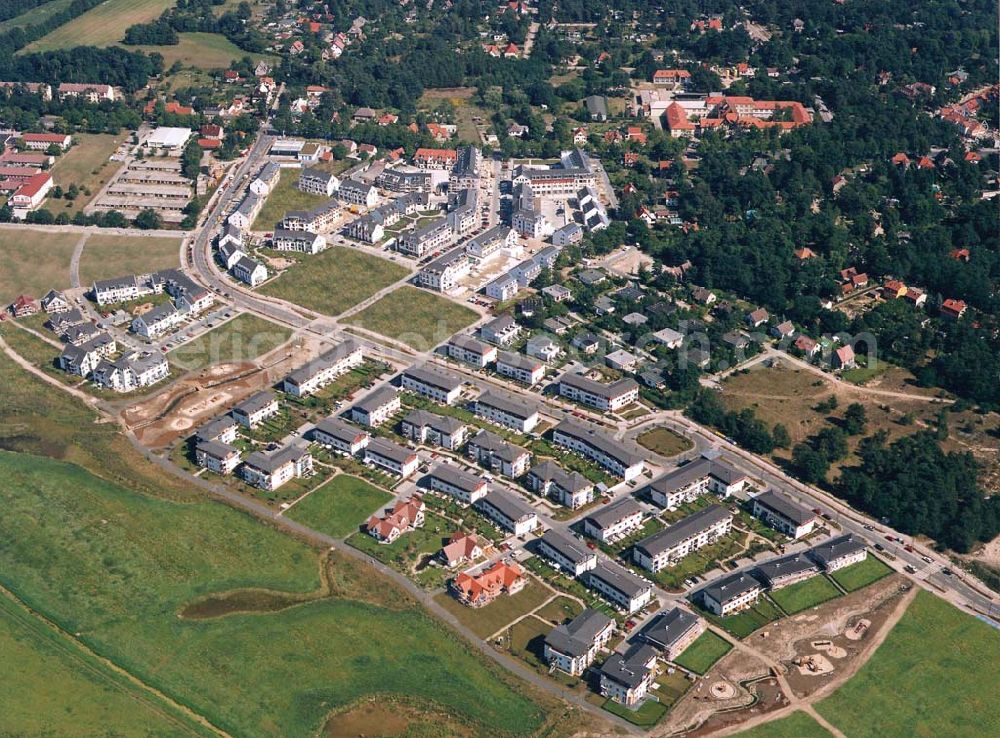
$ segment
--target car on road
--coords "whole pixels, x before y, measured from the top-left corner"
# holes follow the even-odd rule
[[[910,574],[915,574],[917,570],[913,566],[908,564],[904,568],[905,571]]]
[[[941,573],[947,576],[952,576],[953,572],[950,568],[946,567],[945,567],[941,569]]]
[[[931,557],[927,556],[921,556],[921,558],[924,562],[928,564],[933,563],[933,559]]]
[[[904,550],[911,553],[915,551],[912,545],[906,544],[908,545],[904,545]]]
[[[876,550],[881,551],[885,551],[885,547],[880,543],[876,543],[874,547],[875,547]]]

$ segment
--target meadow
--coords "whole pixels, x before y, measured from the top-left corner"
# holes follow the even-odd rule
[[[50,288],[61,289],[70,286],[70,264],[75,245],[80,238],[78,234],[16,228],[0,228],[0,260],[4,268],[0,270],[0,303],[6,305],[23,292],[40,299]]]
[[[723,638],[712,631],[705,630],[674,662],[683,667],[698,674],[705,674],[714,664],[731,650],[732,645]]]
[[[58,157],[51,170],[54,184],[62,187],[64,191],[75,184],[80,192],[74,200],[57,199],[50,196],[45,205],[55,216],[62,212],[71,216],[84,209],[122,166],[121,161],[111,161],[110,157],[127,137],[128,133],[114,134],[101,134],[73,133],[74,145],[67,151]]]
[[[168,8],[175,4],[175,0],[108,0],[49,33],[26,47],[24,53],[55,50],[83,46],[109,46],[120,42],[129,26],[150,21],[157,18]]]
[[[892,569],[885,563],[870,553],[864,560],[831,573],[831,578],[845,590],[851,592],[858,590],[892,573]]]
[[[147,236],[120,236],[97,233],[89,236],[80,259],[80,284],[89,287],[95,280],[108,279],[133,274],[138,274],[170,268],[178,268],[180,257],[180,239],[173,237]]]
[[[179,368],[189,371],[197,370],[213,364],[220,363],[252,360],[269,352],[288,341],[292,332],[287,328],[249,313],[243,313],[171,351],[168,355],[170,362]]]
[[[287,516],[312,528],[336,538],[342,537],[356,531],[365,520],[392,499],[392,495],[360,479],[344,474],[340,474],[315,491],[288,511]]]
[[[278,183],[267,197],[251,227],[255,231],[271,231],[277,222],[281,220],[288,211],[295,210],[308,210],[328,200],[325,196],[300,191],[296,186],[298,182],[301,170],[292,168],[282,168]]]
[[[735,738],[832,738],[831,734],[809,715],[800,711],[796,711],[784,718],[764,723],[748,730],[736,734]]]
[[[478,315],[473,310],[427,291],[409,286],[404,286],[386,295],[370,306],[347,318],[346,322],[404,343],[418,350],[427,350],[440,344],[478,319]]]
[[[771,592],[770,596],[782,609],[786,614],[791,615],[816,606],[840,596],[840,592],[829,579],[822,575],[818,575],[805,580]]]
[[[277,278],[261,288],[263,294],[287,300],[308,309],[331,316],[340,314],[379,291],[406,277],[408,271],[398,264],[345,247],[334,246],[314,256],[303,257],[302,262],[288,269]]]

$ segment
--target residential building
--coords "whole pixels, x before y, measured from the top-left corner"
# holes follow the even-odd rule
[[[247,256],[241,256],[233,265],[231,269],[233,276],[251,287],[256,287],[268,279],[268,273],[265,266],[259,262]]]
[[[401,407],[401,402],[397,391],[392,386],[384,385],[371,393],[353,406],[351,410],[351,419],[368,427],[377,427],[397,413]]]
[[[642,609],[652,598],[652,586],[613,561],[598,561],[597,566],[583,575],[582,579],[585,585],[596,591],[602,596],[627,613],[632,614]]]
[[[446,346],[449,357],[482,369],[497,360],[497,348],[466,334],[457,334],[451,338]]]
[[[459,398],[463,382],[460,376],[426,365],[412,365],[401,374],[401,386],[403,390],[411,391],[445,405],[451,405]]]
[[[44,151],[53,145],[64,151],[70,147],[72,140],[70,134],[50,133],[26,133],[21,136],[21,140],[25,147],[31,150],[40,151]]]
[[[559,395],[569,399],[595,408],[607,412],[615,412],[637,401],[639,388],[638,384],[632,378],[625,378],[609,384],[605,384],[575,373],[567,372],[559,378]]]
[[[131,301],[139,298],[141,294],[148,294],[147,288],[140,291],[139,282],[133,274],[123,277],[95,281],[91,289],[91,294],[99,306]]]
[[[656,615],[639,633],[637,638],[659,650],[662,658],[669,661],[675,661],[705,630],[705,622],[692,613],[677,606]]]
[[[448,205],[448,211],[446,219],[453,232],[457,236],[463,236],[476,228],[480,218],[478,203],[478,189],[463,189],[449,196]]]
[[[340,179],[333,173],[314,168],[306,168],[301,171],[298,181],[297,187],[300,191],[312,194],[324,195],[330,197],[340,189]]]
[[[216,441],[201,441],[196,444],[195,453],[198,466],[221,475],[228,475],[234,472],[241,462],[241,456],[238,449],[230,445]]]
[[[614,475],[629,481],[639,476],[644,470],[645,459],[641,456],[615,441],[602,430],[571,420],[563,420],[554,430],[552,439],[555,443],[594,461]]]
[[[707,610],[719,616],[725,616],[753,606],[757,601],[763,590],[761,584],[745,572],[738,572],[713,581],[701,591],[702,600]]]
[[[438,463],[425,478],[430,489],[452,496],[460,503],[466,506],[477,502],[488,494],[487,481],[476,475],[458,468],[450,464]]]
[[[851,534],[845,534],[828,540],[810,549],[809,554],[814,561],[826,572],[832,572],[862,561],[867,558],[868,553],[864,542],[856,538]]]
[[[614,653],[602,665],[600,673],[600,691],[601,695],[621,704],[634,708],[644,701],[656,677],[657,651],[649,644],[634,644],[624,654]]]
[[[420,444],[431,443],[450,450],[458,450],[464,443],[468,434],[468,425],[453,417],[440,415],[423,410],[414,410],[403,418],[401,426],[401,434],[413,442]]]
[[[683,504],[691,502],[707,492],[715,493],[724,499],[744,489],[749,480],[748,476],[732,466],[715,452],[709,451],[693,461],[669,472],[651,482],[644,490],[654,504],[671,511]]]
[[[579,508],[593,501],[595,485],[589,480],[578,472],[568,472],[553,461],[547,460],[531,467],[527,479],[527,485],[531,490],[540,495],[549,497],[566,507],[573,509]]]
[[[40,301],[40,305],[43,310],[50,315],[63,314],[68,313],[71,309],[70,304],[63,293],[51,289]]]
[[[573,150],[561,152],[560,164],[547,167],[536,167],[520,166],[515,169],[513,180],[514,185],[529,184],[534,191],[543,196],[575,195],[583,187],[595,187],[597,183],[595,170],[589,156],[583,149],[575,148]]]
[[[517,536],[525,536],[539,526],[538,516],[532,508],[510,493],[502,490],[492,490],[486,496],[481,498],[475,503],[475,507],[490,519],[499,527]]]
[[[607,505],[599,507],[583,519],[583,533],[604,543],[611,543],[621,539],[640,529],[643,523],[644,513],[643,508],[630,496],[626,496]]]
[[[341,181],[337,191],[337,197],[342,201],[352,204],[372,208],[378,201],[378,193],[376,188],[372,185],[357,180],[352,178],[348,178]]]
[[[447,567],[451,568],[474,561],[484,556],[484,550],[488,544],[485,540],[476,535],[462,532],[456,532],[442,549],[440,553],[440,558]]]
[[[24,179],[14,191],[10,199],[10,204],[18,218],[24,217],[28,211],[36,209],[44,200],[53,185],[52,176],[47,172],[39,172]]]
[[[131,331],[147,339],[154,339],[168,332],[184,321],[186,314],[178,310],[173,304],[168,302],[156,306],[144,313],[134,318],[131,323]]]
[[[370,441],[370,435],[366,432],[336,416],[330,416],[319,421],[309,434],[311,440],[330,447],[349,456],[356,456],[364,450]]]
[[[458,159],[457,151],[453,149],[442,149],[418,148],[415,152],[413,159],[413,163],[421,169],[453,169]]]
[[[460,248],[453,248],[422,267],[418,274],[418,281],[421,286],[437,291],[447,293],[457,288],[461,279],[470,273],[472,265],[466,253]]]
[[[91,83],[60,83],[57,89],[57,93],[60,100],[70,97],[81,97],[92,103],[98,103],[104,100],[112,101],[116,99],[115,88],[107,84]]]
[[[504,440],[499,436],[487,430],[481,430],[468,443],[466,451],[468,456],[477,462],[489,468],[494,472],[513,478],[519,477],[527,471],[530,463],[530,452]]]
[[[541,198],[537,196],[531,185],[524,183],[514,185],[511,220],[511,226],[518,234],[526,238],[541,239],[550,228],[549,224],[542,210]]]
[[[411,171],[398,168],[386,168],[376,177],[376,185],[386,190],[405,193],[430,191],[433,179],[429,171]]]
[[[449,177],[450,187],[457,189],[474,188],[478,186],[481,166],[483,158],[480,149],[474,146],[462,146],[457,149],[455,162]]]
[[[793,502],[788,498],[770,490],[759,495],[753,499],[752,510],[753,515],[793,539],[797,539],[812,532],[817,522],[817,515],[810,510]]]
[[[517,248],[517,235],[510,227],[501,224],[493,227],[466,242],[465,247],[466,254],[476,263],[485,262],[500,254],[504,250],[513,250]]]
[[[270,453],[258,451],[251,453],[246,459],[240,470],[242,478],[250,485],[273,492],[292,479],[308,475],[312,472],[312,457],[309,451],[296,445],[289,445]]]
[[[649,571],[656,572],[662,569],[676,564],[689,554],[705,546],[710,545],[732,530],[732,516],[723,506],[712,505],[694,513],[640,541],[633,547],[633,558],[636,563]]]
[[[282,381],[282,391],[297,397],[304,397],[312,394],[327,386],[340,376],[363,363],[364,357],[361,345],[351,340],[347,340],[291,372]]]
[[[227,218],[228,223],[240,229],[245,230],[249,229],[264,203],[264,199],[260,197],[252,192],[247,192],[234,211]]]
[[[279,251],[293,251],[306,254],[314,255],[324,250],[327,246],[325,236],[305,230],[290,230],[282,228],[275,228],[271,240],[272,247]]]
[[[545,377],[545,364],[537,360],[522,354],[501,350],[497,356],[497,373],[515,380],[532,387]]]
[[[277,163],[268,161],[263,166],[249,186],[250,191],[261,198],[266,198],[278,183],[280,179],[281,168]]]
[[[165,355],[158,351],[146,352],[130,351],[114,362],[104,358],[94,369],[91,379],[100,386],[120,392],[128,392],[152,385],[166,378],[170,371],[169,364]]]
[[[547,336],[541,335],[536,335],[529,338],[525,347],[525,351],[527,355],[537,358],[545,362],[551,362],[556,360],[562,352],[561,347],[552,339]]]
[[[497,346],[507,346],[517,339],[520,334],[521,329],[512,316],[508,314],[504,314],[497,317],[480,327],[480,334],[483,339]]]
[[[537,406],[526,402],[512,396],[489,390],[481,395],[475,402],[474,410],[475,414],[499,425],[524,433],[530,432],[537,426],[539,415]]]
[[[196,432],[194,437],[196,442],[215,441],[224,444],[232,444],[237,438],[239,425],[231,415],[226,414],[218,416],[204,425]]]
[[[364,525],[366,532],[381,543],[388,544],[392,543],[402,534],[416,528],[422,527],[425,519],[425,505],[420,495],[415,494],[407,500],[398,500],[391,507],[384,510],[381,516],[373,514]]]
[[[638,363],[638,357],[630,352],[620,349],[608,354],[604,357],[606,365],[617,371],[627,373],[631,373],[635,371]]]
[[[527,578],[523,570],[517,564],[498,561],[475,576],[463,571],[449,584],[450,590],[459,601],[470,607],[481,607],[488,604],[504,593],[513,596],[522,590],[527,583]]]
[[[563,247],[577,243],[583,239],[584,233],[583,229],[576,222],[570,222],[554,231],[552,235],[552,244],[558,247]]]
[[[597,565],[597,555],[582,542],[574,538],[565,535],[551,528],[537,541],[537,549],[540,554],[555,564],[560,569],[575,578],[592,569]]]
[[[486,295],[500,302],[505,302],[515,297],[520,289],[520,285],[517,277],[510,273],[506,273],[489,282],[484,289]]]
[[[766,588],[773,591],[807,579],[820,573],[819,566],[804,552],[798,552],[768,560],[758,564],[753,573],[756,578],[762,582]]]
[[[390,473],[404,479],[409,477],[416,471],[419,464],[419,459],[416,453],[411,449],[381,437],[372,437],[364,450],[364,462],[377,466]]]
[[[543,657],[549,665],[573,676],[580,676],[593,662],[599,650],[606,646],[614,633],[615,624],[612,619],[596,610],[587,608],[568,623],[557,626],[546,636],[543,649]]]
[[[84,377],[90,375],[102,360],[111,357],[117,350],[117,344],[113,337],[106,333],[102,333],[77,347],[72,344],[66,344],[57,360],[58,366],[64,371]]]
[[[454,238],[454,234],[446,218],[439,218],[419,228],[403,233],[397,238],[396,247],[400,252],[419,258],[451,244]]]
[[[231,411],[232,416],[238,423],[246,428],[254,429],[266,420],[279,412],[279,407],[277,399],[273,392],[266,390],[255,394],[233,407]]]

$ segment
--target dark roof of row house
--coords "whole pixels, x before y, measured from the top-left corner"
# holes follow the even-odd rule
[[[490,506],[497,510],[506,517],[515,521],[524,520],[536,514],[535,510],[511,494],[500,490],[492,490],[476,504]]]
[[[579,564],[597,556],[584,543],[561,533],[551,528],[542,536],[541,541],[567,559],[575,564]]]
[[[601,668],[601,675],[632,689],[640,685],[646,678],[649,671],[647,664],[658,655],[656,650],[648,644],[633,644],[624,654],[614,653],[606,659]]]
[[[532,371],[543,365],[539,360],[516,352],[500,351],[498,353],[497,364],[504,364],[526,371]]]
[[[567,372],[560,377],[559,382],[575,388],[581,391],[610,400],[638,388],[638,384],[632,378],[624,378],[609,384],[602,383],[584,376],[570,372]]]
[[[546,637],[546,643],[554,650],[575,658],[584,655],[589,651],[598,635],[604,631],[613,622],[611,618],[596,610],[587,608],[568,623],[557,626]]]
[[[633,466],[646,461],[644,456],[629,449],[609,436],[602,430],[571,420],[563,420],[556,428],[556,430],[586,443],[619,462],[625,466]]]
[[[537,407],[513,397],[488,390],[479,397],[476,402],[496,409],[502,412],[517,418],[524,419],[530,418],[538,412]]]
[[[643,508],[629,495],[608,505],[595,510],[586,517],[593,525],[601,529],[609,527],[628,517],[643,512]]]
[[[451,416],[446,416],[419,409],[416,409],[407,414],[403,419],[403,423],[409,424],[417,427],[428,427],[440,433],[450,436],[466,427],[465,423]]]
[[[732,600],[754,589],[760,589],[760,583],[755,579],[745,572],[738,572],[728,576],[717,579],[703,589],[702,593],[723,604]]]
[[[288,463],[296,461],[308,453],[306,449],[291,444],[271,453],[265,453],[261,451],[255,451],[246,458],[245,463],[249,466],[260,470],[266,473],[272,473]]]
[[[398,396],[396,389],[390,386],[386,385],[377,389],[354,405],[354,408],[367,413],[370,413],[395,400]]]
[[[234,453],[238,453],[238,449],[230,445],[216,441],[210,440],[200,440],[196,446],[196,450],[218,459],[224,459]]]
[[[816,515],[810,510],[793,502],[788,498],[770,490],[754,498],[754,502],[763,506],[798,525],[802,525],[815,519]]]
[[[342,442],[349,444],[353,444],[359,437],[365,435],[365,431],[335,416],[330,416],[321,420],[316,424],[315,429]]]
[[[404,464],[415,456],[415,451],[407,447],[381,437],[373,437],[367,446],[367,451],[381,456],[399,464]]]
[[[645,641],[661,649],[668,649],[694,627],[698,625],[699,617],[688,611],[675,606],[674,608],[657,614],[641,631],[639,636]]]
[[[635,545],[636,549],[643,552],[652,557],[675,547],[684,541],[727,519],[731,519],[732,515],[724,507],[717,505],[712,505],[694,513],[640,541]]]
[[[491,345],[487,344],[472,336],[460,333],[453,336],[449,339],[448,343],[461,349],[482,355],[496,349]]]
[[[457,375],[425,365],[415,366],[408,367],[402,374],[417,381],[443,390],[449,392],[461,386],[464,381]]]
[[[297,385],[307,381],[321,372],[333,366],[359,349],[359,345],[353,341],[348,340],[325,352],[316,358],[288,374],[284,380]]]
[[[713,476],[728,485],[745,478],[745,474],[720,458],[701,457],[681,467],[675,469],[650,482],[649,488],[668,494],[675,491],[685,488],[692,483],[707,476]]]
[[[810,555],[817,561],[824,564],[855,553],[866,548],[865,544],[851,534],[846,534],[828,540],[810,549]]]
[[[196,431],[196,439],[201,440],[213,440],[229,429],[237,426],[236,422],[229,414],[216,417],[204,425]]]
[[[817,571],[817,565],[802,551],[766,561],[758,565],[755,572],[757,576],[767,582],[771,582],[785,577],[799,574],[808,571]]]
[[[594,483],[576,471],[567,471],[558,464],[550,460],[546,460],[532,466],[529,473],[540,480],[546,482],[550,481],[567,491],[572,493],[594,487]]]
[[[428,476],[436,478],[446,483],[465,491],[472,492],[481,486],[485,481],[477,475],[455,467],[449,464],[439,463],[430,472]]]
[[[592,577],[596,577],[628,597],[634,597],[651,588],[649,584],[618,564],[608,561],[599,560],[597,566],[586,574]]]
[[[263,409],[276,401],[276,395],[268,389],[255,394],[234,406],[233,412],[249,415],[253,414]]]
[[[501,437],[496,434],[486,430],[482,430],[468,443],[491,453],[504,461],[512,462],[526,454],[531,454],[528,450],[506,441]]]

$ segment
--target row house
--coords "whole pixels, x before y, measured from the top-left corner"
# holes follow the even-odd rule
[[[401,252],[419,258],[451,244],[454,238],[454,234],[447,218],[440,218],[429,223],[420,228],[403,233],[397,239],[396,248]]]
[[[694,513],[640,541],[633,547],[633,558],[636,563],[649,571],[656,572],[676,564],[689,554],[715,542],[732,530],[732,515],[720,505],[712,505]]]
[[[352,204],[372,208],[378,201],[378,193],[376,188],[372,185],[367,184],[351,178],[347,178],[341,182],[336,192],[338,198],[342,201]]]
[[[527,472],[530,462],[530,452],[506,441],[499,436],[487,430],[482,430],[469,441],[466,451],[468,456],[476,462],[485,466],[495,473],[512,478],[517,478]]]
[[[545,364],[537,360],[522,354],[504,351],[500,351],[497,356],[496,363],[496,370],[498,374],[515,380],[529,386],[535,385],[545,377]]]
[[[255,428],[279,412],[279,407],[276,395],[268,389],[255,394],[233,407],[231,413],[234,419],[242,426],[249,429]]]
[[[415,473],[419,464],[419,459],[416,453],[411,449],[381,437],[372,437],[364,451],[364,459],[366,463],[376,466],[404,480]]]
[[[454,248],[422,267],[418,274],[418,282],[420,286],[440,292],[449,292],[459,287],[459,281],[471,272],[472,265],[466,253],[460,248]]]
[[[579,540],[567,536],[551,528],[537,541],[537,549],[540,555],[552,562],[555,566],[575,578],[597,566],[597,555]]]
[[[400,411],[401,403],[398,393],[393,387],[387,385],[379,388],[354,405],[351,409],[351,419],[358,423],[370,427],[377,427]]]
[[[583,530],[584,534],[604,543],[611,543],[626,537],[643,527],[644,512],[641,506],[630,496],[626,496],[616,501],[601,507],[587,515],[583,521]]]
[[[531,532],[540,525],[536,512],[529,506],[511,494],[501,490],[493,490],[476,502],[475,507],[499,527],[517,536],[524,536]]]
[[[132,351],[115,361],[103,360],[94,368],[92,379],[97,385],[119,392],[129,392],[156,384],[169,376],[169,364],[165,355],[159,351],[147,352]]]
[[[601,560],[595,567],[584,574],[582,580],[587,587],[595,591],[614,605],[629,614],[637,612],[647,605],[652,599],[652,588],[650,584],[614,562]]]
[[[292,251],[310,255],[314,255],[324,250],[327,246],[326,236],[306,230],[290,230],[282,228],[276,228],[271,239],[271,244],[274,249],[280,251]]]
[[[539,420],[538,408],[512,396],[504,395],[494,391],[486,391],[475,401],[474,410],[475,414],[491,422],[514,430],[520,433],[528,433],[536,427]]]
[[[607,646],[615,630],[615,624],[612,619],[596,610],[588,608],[569,622],[555,627],[545,638],[543,649],[543,657],[550,666],[573,676],[580,676],[594,661],[599,651]]]
[[[674,607],[658,614],[639,632],[638,639],[656,648],[666,661],[675,661],[706,629],[705,622],[692,613],[678,607]]]
[[[753,499],[752,508],[752,514],[772,527],[793,539],[797,539],[807,535],[813,531],[818,521],[817,515],[810,510],[793,502],[788,498],[773,491],[769,490]]]
[[[341,183],[338,177],[333,173],[314,168],[306,168],[301,171],[298,181],[297,188],[302,192],[330,197],[339,190]]]
[[[805,580],[819,574],[820,570],[818,565],[809,557],[807,552],[798,552],[766,561],[756,566],[753,572],[754,576],[769,590],[773,591]]]
[[[460,469],[449,464],[441,463],[434,467],[425,478],[430,489],[449,495],[465,506],[476,503],[488,494],[487,482],[479,476]]]
[[[241,463],[241,454],[238,448],[231,445],[217,441],[198,441],[195,447],[195,455],[198,466],[220,475],[231,475]]]
[[[370,441],[370,435],[364,431],[336,416],[330,416],[318,422],[309,434],[310,440],[332,448],[344,454],[351,456],[356,456],[364,451]]]
[[[259,451],[251,453],[245,461],[240,470],[242,478],[250,485],[273,492],[292,479],[310,475],[313,469],[313,460],[309,451],[296,445],[288,445],[274,452],[266,453]]]
[[[644,490],[653,503],[664,509],[673,510],[683,504],[692,502],[705,493],[711,492],[725,499],[743,490],[749,482],[747,475],[738,470],[723,459],[715,452],[707,452],[695,460],[673,470],[651,482]]]
[[[607,436],[603,431],[569,420],[563,420],[554,430],[552,439],[555,443],[594,461],[614,475],[628,481],[636,478],[644,471],[645,459]]]
[[[706,609],[719,616],[726,616],[753,606],[758,600],[763,588],[759,581],[744,572],[738,572],[716,580],[704,588],[701,592],[701,598]]]
[[[418,148],[415,152],[413,159],[413,163],[421,169],[427,170],[431,169],[442,170],[450,170],[454,168],[458,159],[458,152],[454,149]]]
[[[325,352],[315,359],[290,373],[284,378],[282,386],[283,391],[297,397],[305,397],[323,388],[345,373],[361,365],[365,359],[361,345],[350,339]]]
[[[498,353],[497,348],[466,334],[457,334],[448,341],[446,348],[449,357],[456,360],[481,369],[496,361]]]
[[[826,572],[832,572],[862,561],[867,558],[867,549],[864,543],[850,534],[845,534],[828,540],[810,549],[809,556]]]
[[[568,472],[556,463],[549,459],[531,467],[526,480],[527,487],[537,494],[551,498],[560,504],[571,509],[577,509],[591,503],[594,498],[595,484],[578,472]]]
[[[630,378],[624,378],[609,384],[605,384],[571,372],[567,372],[559,378],[559,395],[574,401],[607,412],[615,412],[637,401],[639,388],[638,383]]]
[[[401,424],[401,434],[408,439],[418,444],[433,444],[449,450],[457,450],[464,444],[469,432],[468,426],[456,418],[449,416],[445,416],[423,410],[414,410],[404,417]]]
[[[414,366],[408,368],[401,375],[401,386],[403,390],[411,391],[445,405],[452,405],[460,396],[463,380],[457,375],[434,368],[429,365]]]

